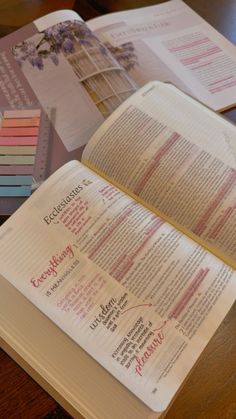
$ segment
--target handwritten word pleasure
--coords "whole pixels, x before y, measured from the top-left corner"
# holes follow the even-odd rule
[[[135,373],[139,375],[140,376],[142,376],[142,370],[144,366],[154,354],[158,347],[163,343],[164,337],[163,328],[158,328],[160,329],[156,329],[156,333],[152,341],[146,348],[142,356],[140,357],[136,356],[136,360]]]

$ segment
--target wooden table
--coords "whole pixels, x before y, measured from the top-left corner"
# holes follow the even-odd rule
[[[165,419],[236,419],[236,305],[231,310],[204,352],[200,360],[173,404],[167,414]],[[0,418],[4,419],[69,418],[70,416],[33,380],[14,362],[2,351],[0,351]],[[0,35],[6,34],[38,17],[57,9],[64,8],[74,8],[85,20],[103,13],[153,4],[162,2],[157,0],[79,0],[75,2],[71,0],[0,0]],[[236,43],[236,0],[185,0],[189,5],[224,35],[234,43]],[[236,108],[225,113],[226,117],[236,123]]]

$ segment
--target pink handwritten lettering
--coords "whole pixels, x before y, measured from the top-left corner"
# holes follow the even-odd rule
[[[156,334],[152,341],[146,348],[142,356],[140,357],[136,356],[136,360],[135,373],[139,375],[140,376],[142,376],[142,370],[144,366],[149,360],[153,355],[157,349],[163,342],[164,338],[164,334],[163,329],[166,323],[166,321],[161,327],[155,330]]]
[[[70,259],[74,257],[74,252],[72,248],[72,245],[69,244],[60,254],[53,255],[51,259],[50,259],[47,267],[38,277],[34,278],[34,277],[30,279],[30,283],[31,283],[33,287],[38,288],[44,281],[50,277],[56,277],[57,275],[57,269],[60,264],[68,257]]]

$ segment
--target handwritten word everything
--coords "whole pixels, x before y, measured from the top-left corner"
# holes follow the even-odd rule
[[[53,255],[51,259],[50,259],[47,267],[39,276],[35,278],[33,276],[30,281],[33,286],[33,287],[37,288],[47,279],[52,276],[55,277],[57,276],[57,269],[60,264],[67,258],[71,259],[72,258],[74,257],[74,253],[72,247],[73,246],[69,244],[60,254]]]

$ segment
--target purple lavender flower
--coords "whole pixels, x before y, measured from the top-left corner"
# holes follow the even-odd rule
[[[16,59],[16,61],[20,67],[22,66],[23,62],[23,60],[19,57],[14,58]]]
[[[44,32],[47,38],[51,38],[49,37],[53,36],[53,28],[49,28],[44,31]]]
[[[20,47],[20,50],[23,54],[23,52],[27,52],[28,50],[28,44],[27,44],[24,42],[23,42]]]
[[[107,48],[102,45],[100,47],[100,52],[103,54],[107,54],[108,52]]]
[[[55,32],[51,38],[50,40],[49,38],[48,42],[51,44],[52,43],[56,44],[60,49],[63,41],[63,38],[60,33],[56,32]]]
[[[79,44],[87,48],[94,46],[98,47],[101,53],[110,56],[111,60],[116,59],[119,64],[126,69],[129,70],[137,64],[137,57],[135,56],[133,44],[130,41],[118,47],[113,47],[110,43],[104,46],[99,40],[83,22],[75,20],[59,23],[50,28],[49,28],[42,32],[40,40],[37,44],[31,40],[22,42],[14,47],[12,51],[15,58],[20,65],[25,61],[29,61],[33,67],[43,70],[44,62],[48,57],[57,66],[59,62],[58,54],[62,52],[65,54],[73,53],[75,50],[75,46]]]
[[[81,45],[90,46],[92,46],[91,42],[88,40],[84,39],[80,39],[79,41]]]
[[[109,42],[105,44],[108,49],[120,65],[122,67],[127,71],[129,71],[134,68],[137,63],[137,57],[134,52],[134,48],[132,43],[131,42],[127,42],[117,47],[112,46]]]
[[[58,65],[59,63],[59,59],[56,53],[55,54],[54,52],[49,55],[49,56],[52,61],[55,65]]]
[[[29,60],[30,62],[33,67],[37,67],[40,70],[42,70],[44,66],[43,65],[43,61],[41,57],[39,56],[33,56],[35,57],[31,57]]]
[[[65,53],[72,53],[74,50],[74,45],[71,39],[67,38],[65,38],[62,44],[62,48]]]

